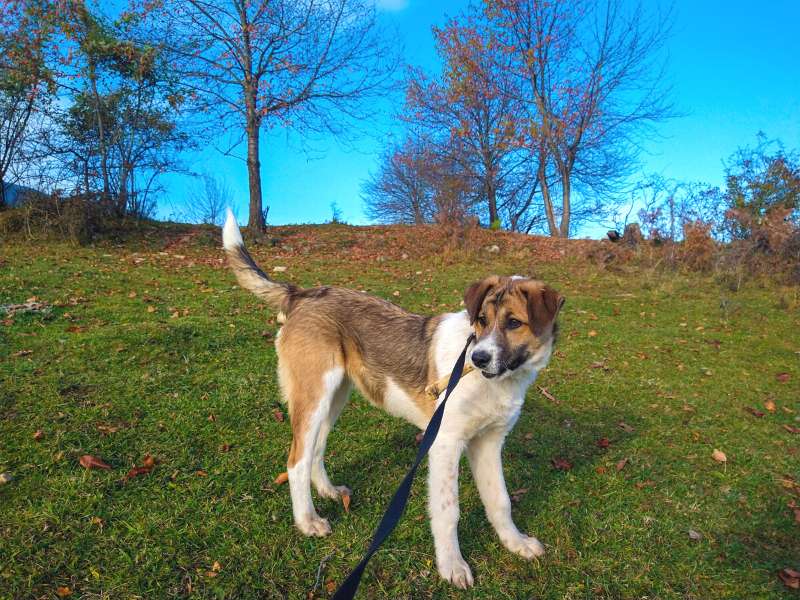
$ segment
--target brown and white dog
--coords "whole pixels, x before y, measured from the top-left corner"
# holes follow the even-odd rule
[[[506,548],[528,559],[544,554],[541,542],[520,532],[512,521],[510,501],[503,476],[501,451],[505,438],[519,416],[527,389],[550,358],[556,334],[556,317],[564,301],[556,291],[539,281],[520,277],[490,276],[470,286],[464,295],[465,311],[434,316],[414,315],[389,302],[357,291],[333,287],[304,289],[270,280],[247,253],[234,217],[230,210],[223,231],[224,250],[240,285],[261,297],[278,310],[282,327],[276,339],[279,382],[289,410],[293,436],[288,458],[288,474],[295,525],[306,535],[323,536],[331,533],[329,522],[316,513],[310,489],[312,483],[321,497],[336,499],[351,493],[346,487],[332,485],[324,467],[326,439],[355,386],[371,403],[424,429],[442,396],[436,401],[424,392],[428,385],[449,374],[468,336],[474,332],[477,338],[468,357],[477,370],[463,377],[449,400],[439,434],[429,453],[429,509],[439,574],[462,589],[473,585],[471,570],[461,555],[457,534],[459,461],[466,450],[486,513]]]

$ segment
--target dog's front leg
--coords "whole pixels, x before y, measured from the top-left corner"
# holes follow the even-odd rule
[[[464,448],[463,442],[440,436],[431,448],[429,458],[429,509],[438,569],[441,577],[460,588],[465,589],[473,585],[473,578],[469,567],[461,555],[458,539],[457,528],[459,517],[458,492],[458,475],[460,458]]]
[[[501,453],[503,444],[507,431],[503,429],[493,429],[470,441],[467,451],[474,478],[486,511],[487,517],[492,524],[504,546],[511,551],[525,558],[530,559],[543,555],[545,551],[543,545],[535,538],[520,533],[511,517],[511,504],[503,475]]]

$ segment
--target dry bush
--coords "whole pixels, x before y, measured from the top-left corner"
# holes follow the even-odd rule
[[[690,269],[705,272],[710,271],[714,265],[717,252],[717,245],[711,234],[711,224],[698,221],[684,223],[683,230],[684,240],[677,258],[679,262]]]
[[[7,210],[0,213],[0,231],[4,235],[23,235],[29,239],[54,237],[69,240],[79,244],[85,244],[91,242],[97,234],[104,230],[112,218],[106,209],[100,205],[95,197],[75,196],[63,198],[56,195],[42,195],[31,195],[17,208]]]

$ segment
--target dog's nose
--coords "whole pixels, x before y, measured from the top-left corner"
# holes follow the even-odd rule
[[[479,368],[482,368],[488,365],[491,359],[491,356],[489,352],[482,350],[477,350],[472,353],[471,358],[474,365]]]

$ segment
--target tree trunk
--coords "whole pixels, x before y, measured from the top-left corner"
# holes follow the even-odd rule
[[[93,61],[89,61],[89,78],[95,106],[95,113],[96,123],[98,130],[98,143],[101,161],[101,170],[103,181],[103,202],[107,204],[110,203],[110,187],[108,167],[108,153],[105,141],[105,130],[101,110],[101,103],[97,85],[96,69]]]
[[[560,237],[564,238],[568,238],[570,233],[571,205],[571,187],[569,174],[562,175],[562,217],[559,232]]]
[[[489,212],[489,225],[490,227],[494,225],[494,223],[498,221],[497,200],[497,195],[496,190],[494,186],[490,185],[487,191],[487,196]]]
[[[247,164],[250,196],[249,203],[249,217],[248,226],[255,232],[265,232],[265,226],[262,208],[262,197],[259,150],[260,120],[256,108],[256,94],[254,88],[245,92],[247,107],[246,123],[247,145]]]
[[[0,178],[0,210],[6,207],[6,187],[4,182],[2,178]]]

